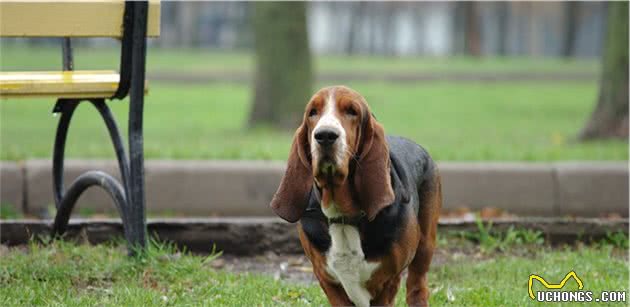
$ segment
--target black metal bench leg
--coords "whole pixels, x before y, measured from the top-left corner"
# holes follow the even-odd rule
[[[118,159],[119,169],[123,183],[123,186],[113,177],[101,171],[88,171],[77,178],[64,193],[63,178],[65,147],[68,129],[75,110],[81,100],[60,99],[55,106],[54,112],[62,114],[58,124],[53,155],[53,187],[55,202],[57,210],[53,227],[53,235],[57,236],[65,232],[72,211],[79,196],[89,187],[95,185],[104,189],[113,199],[122,221],[126,239],[131,239],[128,227],[129,205],[127,198],[129,187],[129,165],[122,139],[112,114],[103,99],[90,100],[94,106],[99,112],[105,123],[108,130]]]
[[[145,75],[146,41],[148,3],[143,1],[141,2],[134,2],[133,15],[134,15],[133,24],[132,57],[130,97],[129,120],[129,137],[130,167],[129,214],[129,223],[130,245],[142,248],[146,245],[145,191],[144,170],[143,137],[143,114]]]

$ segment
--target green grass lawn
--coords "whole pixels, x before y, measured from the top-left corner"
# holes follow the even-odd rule
[[[0,262],[0,305],[5,306],[83,306],[88,305],[111,306],[266,306],[286,305],[291,306],[328,305],[319,285],[292,283],[275,280],[270,276],[247,273],[231,273],[215,269],[210,265],[214,257],[176,254],[172,248],[156,245],[151,247],[146,257],[139,259],[126,258],[123,246],[109,244],[94,246],[58,242],[45,246],[32,243],[26,248],[13,248],[3,252]],[[574,269],[583,282],[585,291],[593,291],[595,297],[603,290],[628,291],[628,264],[623,251],[608,245],[552,249],[548,247],[537,247],[535,252],[518,255],[509,251],[499,252],[481,258],[470,256],[455,256],[444,263],[434,265],[429,274],[429,285],[432,292],[430,302],[433,306],[548,306],[543,303],[535,303],[528,298],[527,282],[530,274],[537,274],[554,283],[559,281],[570,271]],[[398,295],[397,306],[404,306],[404,285]],[[564,290],[576,291],[578,285],[570,281]],[[624,303],[596,305],[599,306],[625,306]],[[535,291],[544,290],[537,282],[534,286]],[[553,306],[573,306],[574,304],[557,304]]]
[[[387,132],[408,137],[422,144],[439,160],[488,160],[545,161],[568,160],[628,160],[628,146],[626,142],[608,141],[578,143],[573,140],[592,110],[597,92],[596,84],[588,82],[566,82],[444,83],[393,84],[389,83],[354,82],[349,84],[366,97],[379,121],[383,123]],[[279,131],[263,128],[245,130],[252,92],[248,86],[235,84],[177,85],[154,82],[146,99],[145,112],[145,152],[148,159],[269,159],[282,160],[287,157],[293,131]],[[54,102],[49,99],[0,100],[0,157],[3,161],[50,157],[53,145],[53,138],[58,119],[50,113]],[[94,109],[86,104],[78,109],[73,120],[69,138],[68,156],[76,158],[113,158],[113,152],[104,126]],[[122,129],[126,129],[128,103],[115,101],[110,103]]]
[[[479,59],[467,57],[394,57],[372,56],[315,56],[313,60],[316,72],[401,72],[405,73],[450,72],[575,72],[579,73],[590,72],[595,73],[599,72],[599,59],[575,59],[571,60],[548,58],[497,58]],[[202,49],[171,49],[149,48],[147,66],[148,71],[182,71],[186,72],[203,71],[216,71],[249,72],[253,70],[254,58],[252,54],[244,51],[221,51]],[[0,66],[2,71],[47,70],[56,70],[61,68],[61,48],[45,47],[28,48],[23,46],[7,45],[0,48]],[[119,57],[119,48],[75,48],[75,69],[118,69]]]
[[[388,133],[406,136],[426,146],[437,160],[506,160],[529,161],[581,160],[626,160],[628,156],[627,142],[605,141],[584,144],[573,142],[575,137],[593,108],[597,90],[595,82],[531,82],[476,83],[472,82],[397,84],[393,83],[351,82],[347,84],[364,94]],[[152,82],[150,95],[146,98],[145,119],[145,151],[148,159],[286,159],[293,131],[278,131],[262,127],[251,130],[245,130],[251,99],[251,88],[246,85],[212,83],[192,85]],[[571,60],[536,58],[475,59],[459,57],[447,58],[340,56],[320,56],[315,58],[316,71],[357,73],[406,72],[598,72],[598,60]],[[15,160],[50,157],[57,118],[51,116],[52,101],[47,99],[0,100],[0,160]],[[250,53],[197,50],[171,50],[152,48],[149,54],[148,71],[206,71],[247,72],[252,70],[253,58]],[[68,156],[78,158],[113,158],[113,151],[100,119],[90,106],[82,106],[74,117],[69,139]],[[59,69],[61,58],[59,48],[47,47],[29,48],[5,45],[0,51],[0,65],[3,71],[16,70]],[[76,48],[76,69],[117,69],[119,50],[110,48]],[[110,102],[121,126],[125,130],[128,104],[124,102]]]

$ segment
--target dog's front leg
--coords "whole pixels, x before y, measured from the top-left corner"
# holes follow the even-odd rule
[[[319,281],[321,287],[326,295],[329,302],[332,306],[352,306],[354,305],[345,292],[343,288],[340,284],[335,284],[331,282],[320,280]]]

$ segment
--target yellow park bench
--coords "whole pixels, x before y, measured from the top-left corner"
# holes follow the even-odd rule
[[[1,0],[0,5],[0,36],[5,37],[110,37],[122,39],[123,33],[123,18],[125,7],[124,1],[82,1],[60,2],[44,2],[23,0],[15,1]],[[105,71],[56,71],[34,72],[0,72],[0,97],[5,98],[30,97],[90,98],[107,98],[112,97],[118,87],[120,77],[117,72],[109,70]],[[149,1],[147,36],[159,36],[160,3],[156,1]]]
[[[63,69],[58,71],[20,72],[0,72],[0,96],[3,100],[24,97],[49,97],[57,99],[53,112],[61,113],[57,128],[53,156],[53,194],[57,210],[53,227],[53,234],[62,235],[67,228],[70,215],[77,199],[89,186],[100,186],[113,198],[123,222],[124,233],[129,245],[130,254],[146,244],[143,136],[142,127],[144,96],[146,90],[145,71],[147,37],[157,37],[160,31],[160,1],[127,2],[120,0],[78,0],[59,2],[45,2],[34,0],[0,0],[0,37],[59,37],[62,48]],[[118,160],[122,183],[106,173],[99,171],[89,171],[79,176],[66,190],[63,186],[63,166],[65,146],[68,128],[75,109],[82,102],[90,102],[100,113],[110,134]],[[121,40],[120,71],[74,71],[71,38],[110,37]],[[129,155],[126,154],[122,139],[113,116],[106,103],[106,99],[123,99],[129,95]]]

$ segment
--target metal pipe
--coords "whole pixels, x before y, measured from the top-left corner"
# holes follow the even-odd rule
[[[62,53],[63,57],[62,60],[63,70],[66,71],[70,71],[74,70],[73,56],[73,52],[71,44],[71,39],[68,37],[64,37],[62,43]]]

